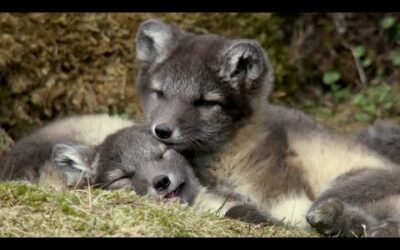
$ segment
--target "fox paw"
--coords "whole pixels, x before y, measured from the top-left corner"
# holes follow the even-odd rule
[[[238,205],[231,208],[225,213],[225,217],[233,219],[236,219],[245,222],[256,224],[266,223],[267,224],[274,224],[275,222],[271,217],[262,213],[255,207],[251,205],[247,204],[242,204],[244,205]]]
[[[306,218],[307,222],[315,229],[320,233],[325,235],[329,235],[336,234],[340,232],[340,224],[342,220],[343,210],[344,212],[344,206],[343,202],[336,198],[330,198],[321,202],[315,206],[307,213]]]

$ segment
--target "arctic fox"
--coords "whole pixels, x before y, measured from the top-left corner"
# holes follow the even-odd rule
[[[0,180],[22,180],[32,183],[40,183],[59,188],[80,188],[90,185],[94,187],[106,189],[116,189],[127,188],[132,190],[139,195],[145,195],[153,198],[180,202],[204,211],[217,211],[223,216],[253,223],[269,223],[268,217],[259,212],[254,206],[235,197],[227,198],[202,186],[194,174],[192,168],[182,155],[156,139],[151,135],[149,127],[145,124],[138,124],[115,116],[101,115],[84,115],[71,117],[54,122],[40,129],[31,135],[20,140],[11,151],[1,172]]]
[[[227,195],[237,194],[254,203],[273,218],[293,223],[302,227],[310,225],[323,233],[351,236],[355,233],[370,236],[384,234],[399,235],[397,224],[397,213],[389,213],[375,207],[383,207],[400,212],[400,172],[395,163],[348,136],[331,130],[318,123],[302,112],[268,103],[267,98],[273,86],[273,70],[266,53],[256,41],[245,39],[230,39],[212,34],[199,35],[183,31],[159,20],[152,19],[141,24],[136,36],[136,58],[140,70],[137,79],[137,89],[144,103],[144,109],[154,137],[182,153],[189,159],[202,183]]]

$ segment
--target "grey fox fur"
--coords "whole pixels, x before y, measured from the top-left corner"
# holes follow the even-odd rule
[[[267,55],[257,41],[246,39],[230,39],[212,34],[199,35],[187,32],[158,20],[153,19],[143,22],[137,33],[136,44],[136,58],[140,69],[136,85],[143,102],[147,120],[151,125],[153,136],[170,147],[183,153],[189,160],[202,184],[217,190],[226,195],[238,195],[251,202],[274,219],[292,223],[301,227],[313,227],[324,233],[351,236],[348,232],[360,233],[359,227],[366,228],[362,233],[368,236],[382,235],[399,235],[396,216],[376,207],[386,207],[392,211],[400,211],[397,196],[400,191],[400,171],[394,162],[347,135],[328,129],[300,111],[270,104],[267,100],[273,85],[273,69]],[[331,217],[338,214],[345,218],[331,223]],[[327,209],[325,205],[334,202],[339,209]],[[359,214],[349,212],[348,208],[362,210]]]

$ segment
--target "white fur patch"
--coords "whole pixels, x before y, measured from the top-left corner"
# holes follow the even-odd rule
[[[158,25],[150,25],[142,27],[142,33],[147,37],[153,41],[151,44],[142,44],[138,44],[138,48],[136,52],[136,55],[139,60],[148,61],[148,60],[154,52],[150,50],[154,49],[158,55],[154,58],[156,63],[162,62],[166,57],[167,53],[166,53],[168,46],[172,41],[172,34],[168,29],[164,29]],[[140,43],[146,43],[149,41],[143,41]],[[153,46],[153,48],[149,47],[149,45]]]
[[[201,190],[196,197],[194,201],[192,206],[197,209],[204,212],[211,212],[215,213],[220,216],[224,216],[229,209],[239,204],[238,202],[234,201],[228,201],[226,196],[221,196],[214,193],[209,192],[206,188],[202,188]]]
[[[295,195],[295,194],[283,197],[274,202],[273,203],[273,207],[271,207],[270,212],[274,218],[278,219],[285,223],[295,226],[303,228],[309,228],[308,224],[305,217],[312,203],[305,193],[299,195]]]
[[[392,167],[392,163],[360,144],[355,143],[339,136],[334,137],[330,135],[320,134],[311,135],[306,138],[302,135],[297,135],[293,132],[288,134],[291,149],[296,153],[297,157],[294,157],[293,164],[301,167],[305,172],[306,180],[310,185],[315,196],[317,196],[322,192],[327,189],[334,179],[340,175],[350,171],[365,168],[383,168]]]
[[[161,91],[162,89],[162,83],[156,80],[152,80],[151,85],[151,89]]]
[[[230,82],[233,88],[239,89],[238,82],[236,77],[231,77],[233,72],[237,69],[240,59],[248,59],[251,61],[250,68],[247,68],[246,77],[247,82],[252,81],[258,78],[262,70],[261,65],[262,63],[260,59],[264,55],[256,52],[255,48],[255,44],[246,40],[237,40],[222,53],[226,58],[227,62],[225,67],[221,67],[219,74],[225,80]],[[248,88],[251,86],[245,86]]]
[[[72,139],[74,139],[86,145],[97,145],[101,143],[105,138],[107,136],[121,129],[135,124],[133,121],[127,120],[117,116],[111,116],[107,114],[91,114],[89,115],[74,116],[60,120],[45,127],[39,132],[45,136],[55,138],[65,136],[65,135]]]
[[[164,144],[159,144],[159,146],[158,146],[161,152],[165,152],[167,150],[167,146]]]
[[[224,95],[223,97],[222,93],[214,92],[209,92],[204,95],[204,100],[209,101],[223,101],[224,99]]]
[[[172,151],[173,150],[169,149],[165,151],[162,156],[164,158],[162,159],[169,160],[170,160],[172,156]]]
[[[75,170],[73,169],[79,170],[83,172],[92,173],[92,171],[83,158],[82,159],[83,155],[79,152],[78,145],[77,145],[58,144],[54,146],[53,151],[53,159],[57,167],[63,167],[63,171],[70,172]],[[73,166],[63,166],[63,162],[67,159],[73,162]]]
[[[181,132],[179,128],[178,128],[174,129],[174,130],[171,137],[173,140],[177,140],[181,139]]]
[[[154,136],[157,138],[158,137],[155,132],[155,129],[156,125],[154,124],[152,125],[151,126],[151,132],[153,135]]]

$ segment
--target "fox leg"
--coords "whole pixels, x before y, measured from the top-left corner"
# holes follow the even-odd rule
[[[308,223],[320,233],[328,235],[338,235],[347,237],[358,236],[385,236],[385,234],[393,235],[395,225],[397,225],[396,221],[400,210],[393,207],[397,205],[396,201],[385,201],[390,197],[400,193],[400,171],[396,170],[363,170],[355,172],[349,173],[339,177],[332,186],[318,197],[311,207],[306,216]],[[383,210],[378,208],[385,208]],[[390,212],[383,213],[390,210]]]

